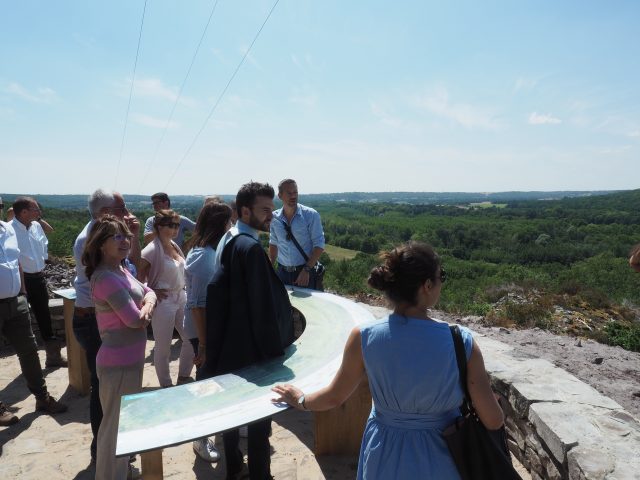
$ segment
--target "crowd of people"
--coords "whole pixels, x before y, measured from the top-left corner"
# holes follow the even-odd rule
[[[140,243],[140,222],[128,209],[121,193],[98,189],[90,195],[88,205],[91,218],[74,242],[76,304],[73,319],[73,333],[84,350],[91,377],[89,409],[93,437],[89,450],[98,480],[136,478],[128,458],[115,458],[120,396],[141,391],[149,323],[155,339],[153,361],[161,389],[174,386],[170,373],[170,350],[174,328],[180,334],[181,342],[177,385],[195,381],[221,375],[281,355],[294,340],[292,310],[285,284],[322,290],[322,265],[318,262],[326,244],[319,212],[299,203],[296,180],[286,179],[279,182],[277,194],[283,207],[274,209],[275,190],[267,183],[250,182],[241,186],[232,205],[215,196],[206,198],[195,223],[171,209],[170,196],[161,192],[150,197],[156,214],[146,220],[143,234],[144,248]],[[437,253],[425,243],[409,242],[381,255],[382,263],[370,272],[367,284],[385,294],[394,309],[388,317],[353,329],[346,343],[342,363],[330,384],[317,392],[304,392],[292,385],[274,385],[275,400],[305,411],[324,411],[342,404],[367,377],[374,402],[363,436],[357,472],[357,479],[432,478],[458,479],[458,473],[441,433],[458,418],[464,396],[449,325],[430,316],[429,309],[436,304],[447,275]],[[12,202],[13,220],[0,223],[0,330],[16,350],[27,386],[36,398],[36,409],[55,416],[68,408],[48,394],[29,317],[35,317],[46,352],[46,368],[66,367],[66,361],[60,351],[62,343],[53,333],[43,272],[47,254],[47,236],[54,228],[43,219],[41,207],[31,197],[21,197]],[[213,438],[197,439],[192,446],[198,457],[210,463],[225,458],[227,478],[270,479],[270,417],[247,425],[248,463],[239,447],[240,429],[222,432],[223,453],[217,451]],[[469,330],[460,326],[467,362],[469,394],[478,416],[487,429],[494,430],[503,426],[503,413],[491,389],[481,353]],[[20,420],[0,401],[0,426],[10,426]],[[640,246],[632,251],[629,264],[640,272]],[[260,242],[259,233],[269,233],[268,253]],[[4,205],[0,197],[0,220]]]

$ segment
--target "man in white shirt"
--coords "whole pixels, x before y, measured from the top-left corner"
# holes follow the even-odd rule
[[[41,218],[41,211],[37,202],[32,197],[19,197],[14,201],[13,206],[15,218],[10,222],[16,234],[20,251],[20,263],[24,276],[24,283],[31,310],[37,321],[46,351],[45,367],[67,367],[67,362],[60,353],[63,343],[53,332],[49,307],[49,296],[44,272],[45,262],[48,258],[48,240],[45,233],[53,231],[52,227]]]
[[[22,272],[19,261],[20,253],[15,231],[10,224],[0,221],[0,331],[9,341],[15,349],[19,359],[22,373],[32,394],[36,397],[36,410],[51,414],[61,413],[67,411],[67,406],[57,401],[48,393],[37,351],[37,345],[31,327],[28,306],[22,281]],[[8,410],[4,404],[0,401],[0,426],[7,426],[18,422],[18,418]]]

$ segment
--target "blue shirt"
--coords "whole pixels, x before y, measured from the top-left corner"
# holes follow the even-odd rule
[[[290,225],[293,234],[307,256],[311,255],[313,249],[317,247],[324,249],[325,245],[325,241],[324,234],[319,213],[315,209],[298,204]],[[277,260],[278,264],[289,267],[302,265],[306,263],[305,259],[297,248],[292,240],[287,240],[287,233],[284,227],[284,223],[288,223],[284,211],[284,207],[274,211],[270,229],[270,244],[276,246],[278,250]]]
[[[195,247],[191,249],[187,255],[185,262],[185,277],[187,301],[185,307],[184,327],[187,334],[188,338],[197,338],[197,331],[193,322],[191,313],[191,309],[198,307],[204,308],[206,306],[207,288],[213,277],[216,252],[210,245],[205,247]]]
[[[257,241],[259,241],[259,235],[257,231],[240,220],[238,220],[235,226],[228,230],[218,243],[215,256],[213,273],[215,273],[219,267],[224,248],[231,239],[241,233],[247,234],[253,237]]]

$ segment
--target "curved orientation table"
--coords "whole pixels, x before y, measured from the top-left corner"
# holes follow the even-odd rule
[[[339,367],[346,339],[354,326],[373,320],[372,314],[352,301],[331,294],[300,288],[288,289],[291,303],[306,318],[306,327],[302,335],[287,349],[283,357],[251,366],[234,373],[171,388],[123,396],[121,402],[116,456],[121,456],[161,449],[211,435],[267,417],[287,409],[287,405],[274,405],[271,401],[274,395],[270,388],[278,383],[293,383],[305,391],[313,391],[329,384]],[[143,454],[143,475],[145,467]]]

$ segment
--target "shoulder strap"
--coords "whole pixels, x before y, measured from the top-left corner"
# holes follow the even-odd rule
[[[453,341],[461,386],[464,394],[463,402],[460,408],[463,415],[465,415],[473,411],[467,383],[467,365],[466,354],[461,332],[458,325],[450,325],[450,329]]]
[[[310,260],[308,256],[304,251],[293,234],[291,226],[286,222],[278,218],[278,219],[283,225],[285,229],[285,230],[290,237],[296,247],[303,257],[304,257],[305,261],[306,261]],[[273,217],[276,218],[278,217]]]

